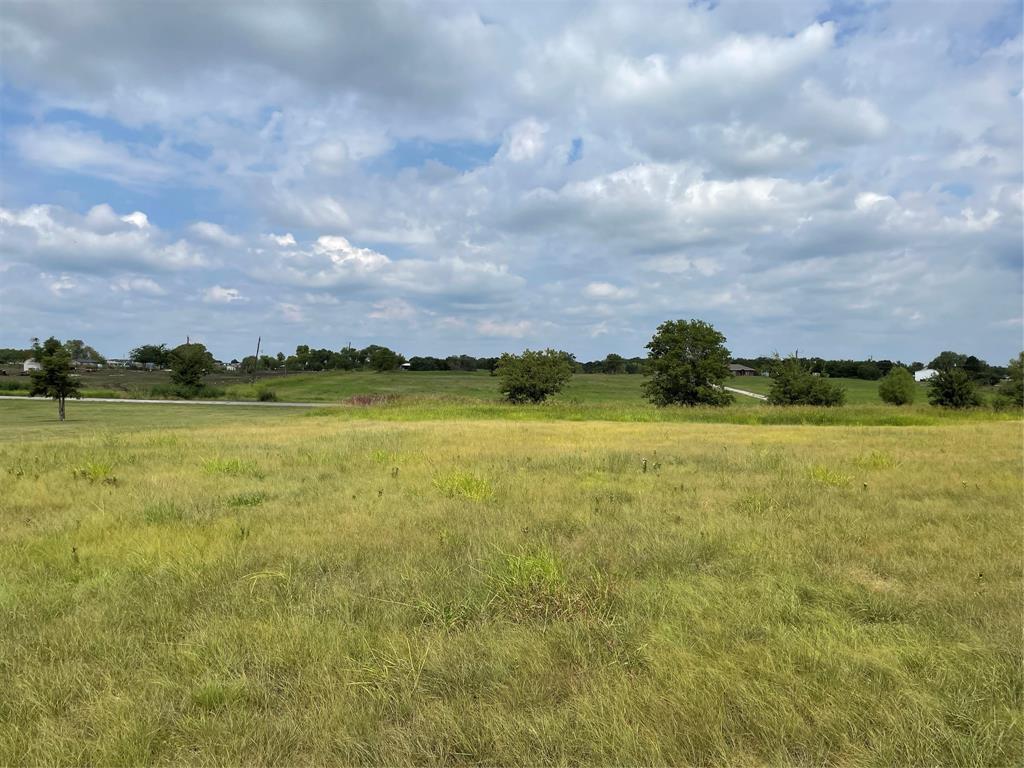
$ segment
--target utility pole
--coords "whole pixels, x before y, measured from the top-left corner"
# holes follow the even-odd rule
[[[259,363],[259,357],[261,342],[261,336],[259,336],[258,339],[254,361],[252,369],[252,382],[255,383],[257,367]]]

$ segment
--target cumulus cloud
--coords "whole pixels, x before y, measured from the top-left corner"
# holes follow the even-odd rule
[[[547,5],[543,8],[471,3],[446,6],[296,3],[255,7],[177,3],[138,14],[117,0],[98,6],[40,2],[7,7],[0,50],[5,63],[5,178],[0,190],[0,267],[5,328],[21,336],[66,310],[67,296],[99,289],[111,300],[105,333],[113,339],[174,315],[174,296],[193,296],[180,320],[202,327],[222,303],[233,307],[224,338],[269,318],[286,323],[294,335],[365,334],[367,340],[404,340],[498,352],[513,339],[536,335],[586,356],[611,348],[638,353],[655,325],[667,317],[699,312],[724,327],[737,351],[753,354],[778,348],[782,338],[823,354],[919,355],[958,343],[997,358],[1018,346],[1021,305],[1022,117],[1020,12],[1010,3],[872,4],[822,13],[818,4]],[[136,296],[167,312],[132,310]],[[26,308],[18,297],[31,291],[46,299]]]
[[[227,288],[217,285],[206,289],[203,293],[203,302],[210,304],[230,304],[234,302],[247,302],[249,299],[241,295],[239,290],[234,288]]]
[[[532,323],[526,320],[505,322],[487,319],[478,323],[477,328],[478,333],[484,336],[506,338],[521,338],[530,333],[533,327]]]
[[[202,267],[208,263],[200,250],[184,239],[173,240],[161,230],[150,225],[146,214],[137,211],[119,217],[108,204],[92,207],[84,216],[54,205],[35,205],[19,210],[0,208],[0,239],[3,243],[3,259],[12,262],[80,270],[87,273],[104,272],[127,268],[169,271]]]

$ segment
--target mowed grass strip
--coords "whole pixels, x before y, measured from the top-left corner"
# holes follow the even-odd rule
[[[884,428],[484,421],[387,423],[298,416],[219,422],[203,411],[192,428],[129,430],[127,412],[119,430],[65,432],[34,426],[19,441],[0,442],[0,763],[379,764],[465,763],[738,764],[791,763],[1008,765],[1022,762],[1020,422],[965,423],[927,428]]]

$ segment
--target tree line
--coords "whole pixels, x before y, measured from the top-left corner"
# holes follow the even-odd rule
[[[694,319],[662,322],[647,345],[648,355],[642,362],[644,396],[656,406],[725,406],[735,399],[725,386],[733,379],[728,365],[734,359],[725,345],[726,337],[709,323]],[[464,366],[461,371],[487,367],[500,379],[502,395],[512,403],[540,403],[561,391],[581,366],[571,353],[552,349],[526,350],[519,354],[506,353],[493,360],[459,356],[448,358],[414,358],[418,370],[440,370],[439,364]],[[991,366],[978,358],[942,351],[930,364],[938,373],[929,380],[928,399],[932,405],[950,408],[972,408],[982,404],[977,383],[993,383],[994,371],[1006,371],[994,381],[998,384],[993,407],[1024,407],[1024,351],[1003,368]],[[817,364],[816,359],[805,359],[795,355],[752,360],[768,370],[772,379],[767,400],[772,405],[836,406],[845,403],[845,389]],[[262,362],[292,370],[317,370],[369,368],[379,371],[393,370],[406,361],[403,355],[376,344],[360,350],[347,346],[337,352],[300,345],[293,356],[250,358],[255,370]],[[78,339],[63,343],[52,337],[42,344],[36,339],[31,350],[42,369],[32,372],[31,394],[52,398],[58,402],[59,419],[64,420],[66,398],[80,396],[73,370],[74,354],[92,349]],[[187,343],[168,350],[165,345],[145,345],[132,351],[133,360],[170,367],[174,394],[189,398],[203,394],[203,379],[219,365],[202,343]],[[880,380],[879,397],[894,406],[912,404],[919,389],[910,368],[893,362]]]

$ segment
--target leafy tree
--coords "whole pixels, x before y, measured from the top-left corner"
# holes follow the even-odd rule
[[[679,320],[662,322],[648,345],[647,373],[651,378],[643,384],[644,395],[657,406],[676,404],[691,406],[701,404],[721,406],[732,402],[733,396],[720,387],[730,378],[729,368],[730,354],[725,345],[726,337],[702,320]]]
[[[169,351],[165,344],[150,344],[141,346],[131,350],[130,355],[130,359],[135,362],[142,364],[150,363],[159,368],[166,368],[169,364]]]
[[[960,409],[974,407],[981,405],[981,399],[968,372],[962,368],[952,367],[938,370],[937,374],[930,379],[930,387],[928,396],[929,402],[933,405],[948,408]]]
[[[500,357],[494,371],[501,380],[502,391],[507,400],[514,403],[540,403],[550,396],[558,393],[571,378],[573,371],[573,357],[567,353],[550,349],[542,351],[533,351],[528,349],[519,355],[505,353]]]
[[[367,362],[372,369],[378,372],[382,372],[396,369],[406,360],[403,356],[396,352],[388,348],[374,345],[373,349],[367,356]]]
[[[1024,407],[1024,352],[1021,352],[1018,356],[1010,361],[1007,368],[1008,379],[1000,383],[997,389],[997,399],[995,404],[1000,407]]]
[[[72,360],[89,360],[101,363],[105,363],[106,359],[93,348],[82,341],[78,339],[70,339],[64,342],[64,347],[70,356]]]
[[[626,372],[626,360],[621,355],[614,353],[608,354],[603,362],[602,368],[604,373],[613,374],[620,374]]]
[[[883,377],[882,371],[878,363],[869,360],[859,364],[856,371],[856,378],[867,380],[877,380]]]
[[[901,366],[894,366],[880,382],[878,390],[880,398],[885,402],[895,405],[913,404],[917,390],[917,385],[913,375],[905,368]]]
[[[808,405],[837,406],[845,403],[845,389],[839,384],[829,381],[827,377],[815,375],[806,363],[795,356],[790,356],[784,359],[776,358],[772,367],[772,382],[768,397],[768,403],[776,405]]]
[[[59,420],[63,422],[65,418],[65,402],[68,397],[77,398],[81,396],[77,386],[77,380],[72,374],[72,357],[66,348],[53,336],[40,345],[37,339],[33,345],[34,358],[41,364],[41,370],[31,372],[32,381],[29,395],[51,398],[57,401]]]
[[[953,368],[962,368],[966,363],[968,359],[966,355],[950,351],[943,351],[929,363],[927,367],[938,371],[947,370]]]
[[[169,352],[169,361],[171,369],[171,381],[186,393],[195,395],[202,387],[202,378],[210,372],[215,365],[214,358],[204,345],[200,343],[181,344]]]

